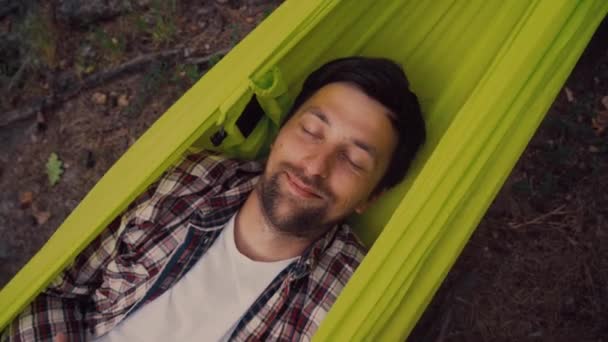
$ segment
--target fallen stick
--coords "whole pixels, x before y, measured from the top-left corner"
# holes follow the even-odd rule
[[[568,213],[564,211],[562,211],[566,206],[565,204],[558,207],[547,213],[541,215],[531,220],[521,223],[518,224],[512,223],[509,224],[510,228],[515,229],[517,229],[528,225],[537,224],[541,222],[546,218],[550,217],[551,216],[563,214]]]
[[[124,63],[114,68],[96,73],[87,77],[76,85],[56,94],[52,93],[51,95],[33,100],[34,103],[29,105],[0,115],[0,127],[5,127],[15,122],[28,119],[35,115],[41,111],[53,109],[57,105],[70,99],[82,92],[110,81],[126,73],[134,72],[139,70],[153,62],[165,60],[169,59],[178,62],[197,65],[209,62],[214,57],[220,55],[224,55],[230,51],[230,49],[224,49],[203,57],[185,57],[186,48],[177,48],[139,56]]]

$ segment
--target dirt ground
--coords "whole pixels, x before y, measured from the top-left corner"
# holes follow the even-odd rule
[[[140,70],[119,76],[115,80],[82,92],[52,110],[43,111],[29,119],[0,128],[0,189],[0,235],[5,237],[0,243],[0,286],[4,285],[48,239],[56,229],[97,181],[140,135],[204,73],[215,62],[212,57],[209,62],[195,65],[179,63],[170,60],[151,63]],[[58,76],[53,76],[46,70],[33,70],[32,75],[22,80],[20,86],[6,92],[10,78],[4,82],[0,113],[25,107],[57,86],[63,77],[77,82],[104,70],[114,68],[133,59],[160,51],[167,51],[186,44],[192,56],[207,56],[228,49],[237,43],[278,5],[278,1],[252,1],[250,6],[247,1],[198,2],[182,0],[171,17],[163,18],[163,25],[154,24],[141,28],[140,18],[148,19],[157,8],[145,10],[99,23],[94,26],[78,30],[56,22],[43,30],[52,29],[56,45],[52,62],[43,60]],[[62,160],[63,175],[55,186],[49,186],[46,163],[53,152]],[[5,32],[19,29],[18,18],[7,16],[0,23]],[[41,6],[41,17],[52,17],[52,9],[48,6]],[[169,9],[162,7],[157,10],[166,13]],[[112,39],[122,39],[115,44]],[[163,1],[158,6],[167,6]]]
[[[608,138],[602,128],[608,109],[608,90],[608,20],[604,20],[533,138],[503,187],[410,337],[413,341],[608,341],[608,172]]]
[[[30,19],[24,12],[0,17],[0,34],[19,33],[28,42],[21,52],[29,63],[11,65],[9,50],[0,48],[1,76],[0,130],[0,236],[0,287],[5,285],[10,279],[44,243],[95,183],[130,145],[217,60],[270,13],[281,1],[206,1],[182,0],[173,8],[164,7],[173,2],[152,1],[149,6],[77,30],[54,19],[54,8],[42,1]],[[605,22],[582,58],[513,172],[409,339],[417,341],[608,341],[608,158],[608,138],[601,128],[608,125],[608,85],[608,27]],[[143,56],[187,46],[189,56],[206,58],[195,62],[184,59],[165,59],[143,64],[138,69],[122,73],[111,80],[74,92],[66,100],[35,113],[27,119],[2,125],[2,116],[17,109],[26,108],[48,94],[70,94],[69,86]],[[49,182],[47,162],[54,152],[63,164],[59,182],[52,187]],[[16,77],[24,64],[28,76]]]

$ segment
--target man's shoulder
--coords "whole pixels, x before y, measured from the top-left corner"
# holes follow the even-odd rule
[[[355,269],[359,266],[367,252],[366,248],[348,224],[341,224],[338,227],[332,240],[319,262],[320,269],[318,271],[325,271],[334,272],[331,270],[339,270],[339,274],[335,274],[338,278],[346,280],[354,273]],[[340,265],[340,267],[335,266]]]
[[[345,223],[340,225],[340,226],[336,233],[335,241],[339,243],[335,246],[339,249],[339,254],[344,258],[346,262],[350,264],[354,267],[358,266],[362,261],[367,251],[367,249],[355,233],[350,225]]]
[[[166,174],[164,180],[181,183],[193,181],[200,182],[204,184],[214,184],[236,178],[248,179],[262,172],[263,168],[263,163],[259,161],[234,158],[215,152],[203,150],[204,151],[190,152],[184,155]]]
[[[178,168],[187,169],[197,172],[208,172],[218,167],[223,168],[238,168],[255,172],[261,171],[263,163],[257,160],[249,160],[232,157],[213,151],[203,150],[196,152],[192,152],[185,154],[177,165]]]

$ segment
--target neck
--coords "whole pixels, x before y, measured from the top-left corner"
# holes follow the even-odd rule
[[[258,196],[256,187],[249,195],[245,202],[238,212],[235,222],[235,241],[238,251],[252,260],[269,262],[283,260],[296,257],[302,254],[312,241],[312,239],[293,236],[282,232],[278,230],[267,221],[262,212],[262,208]]]

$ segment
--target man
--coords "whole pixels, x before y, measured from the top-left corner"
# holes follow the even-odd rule
[[[383,192],[401,180],[426,134],[418,103],[400,67],[386,59],[352,57],[333,61],[323,66],[308,77],[273,145],[264,167],[258,162],[230,160],[211,154],[191,155],[155,183],[100,235],[53,284],[38,297],[4,332],[12,340],[75,340],[96,339],[100,341],[169,340],[225,341],[232,340],[310,340],[364,255],[364,249],[343,219],[354,212],[361,213]]]

